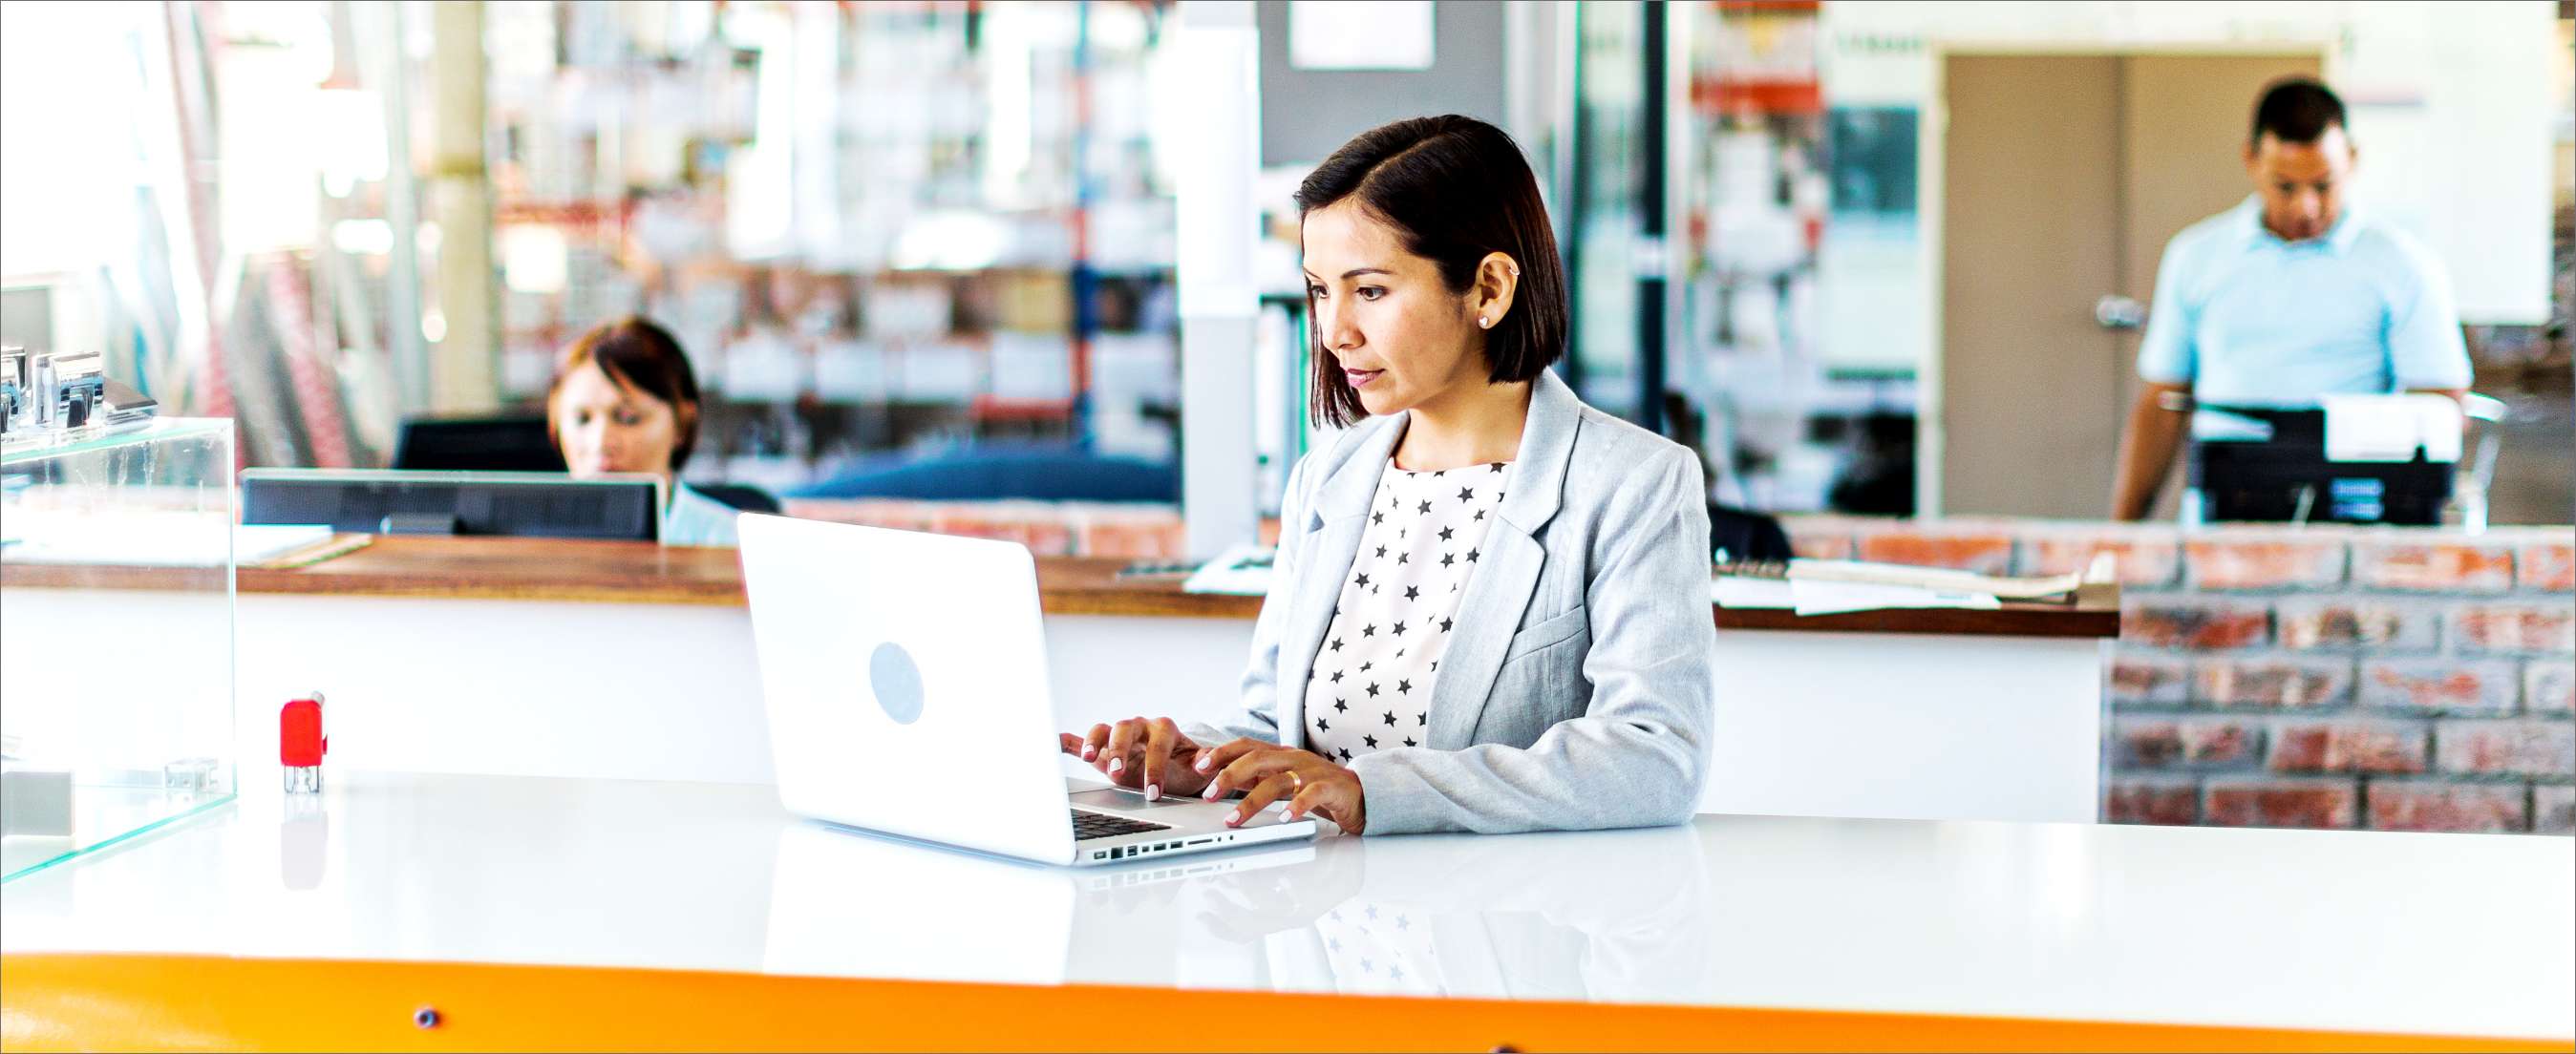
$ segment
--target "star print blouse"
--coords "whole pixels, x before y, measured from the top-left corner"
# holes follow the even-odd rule
[[[1312,669],[1305,702],[1307,749],[1342,763],[1375,751],[1419,745],[1426,739],[1431,693],[1465,587],[1483,555],[1480,546],[1511,475],[1505,462],[1452,470],[1416,472],[1399,469],[1390,462],[1379,482],[1359,548]]]

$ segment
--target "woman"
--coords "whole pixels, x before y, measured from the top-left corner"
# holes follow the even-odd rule
[[[597,325],[574,341],[562,357],[547,396],[548,428],[574,478],[591,478],[610,473],[644,473],[662,477],[668,498],[659,536],[665,545],[736,546],[735,511],[679,481],[676,474],[695,446],[700,406],[698,388],[686,356],[668,331],[644,319],[632,316]]]
[[[1348,833],[1619,827],[1679,823],[1691,814],[1700,789],[1713,697],[1709,532],[1701,470],[1692,451],[1587,407],[1545,367],[1563,352],[1567,322],[1565,285],[1537,184],[1516,146],[1497,128],[1462,116],[1401,120],[1358,136],[1318,167],[1299,188],[1304,265],[1317,352],[1310,396],[1319,419],[1352,428],[1300,461],[1288,480],[1277,559],[1243,687],[1243,712],[1223,729],[1136,718],[1061,737],[1061,748],[1147,796],[1245,794],[1230,823],[1286,798],[1286,817],[1321,816]]]

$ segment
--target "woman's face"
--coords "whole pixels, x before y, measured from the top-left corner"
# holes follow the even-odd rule
[[[1484,360],[1482,334],[1474,313],[1476,290],[1452,292],[1441,279],[1435,262],[1407,251],[1397,230],[1363,211],[1353,198],[1306,214],[1303,223],[1304,271],[1319,343],[1335,360],[1370,415],[1385,415],[1414,408],[1445,394],[1489,383],[1490,371]]]
[[[607,473],[668,473],[679,435],[673,406],[644,392],[615,383],[594,361],[568,375],[556,393],[550,411],[567,466],[575,478],[588,478]]]

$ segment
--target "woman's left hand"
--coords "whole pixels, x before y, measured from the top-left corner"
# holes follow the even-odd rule
[[[1362,834],[1366,821],[1364,789],[1358,776],[1351,770],[1315,753],[1248,738],[1241,738],[1215,748],[1199,750],[1194,768],[1212,778],[1201,796],[1212,801],[1240,790],[1246,795],[1227,819],[1228,826],[1238,826],[1277,800],[1288,800],[1282,820],[1293,821],[1313,812],[1329,820],[1347,834]]]

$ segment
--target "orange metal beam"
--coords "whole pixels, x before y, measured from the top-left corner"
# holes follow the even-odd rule
[[[132,955],[29,954],[0,957],[0,1048],[15,1051],[90,1049],[443,1050],[1256,1050],[1543,1050],[2566,1051],[2567,1044],[2353,1033],[1867,1013],[1344,996],[1092,986],[1045,987],[579,967]]]

